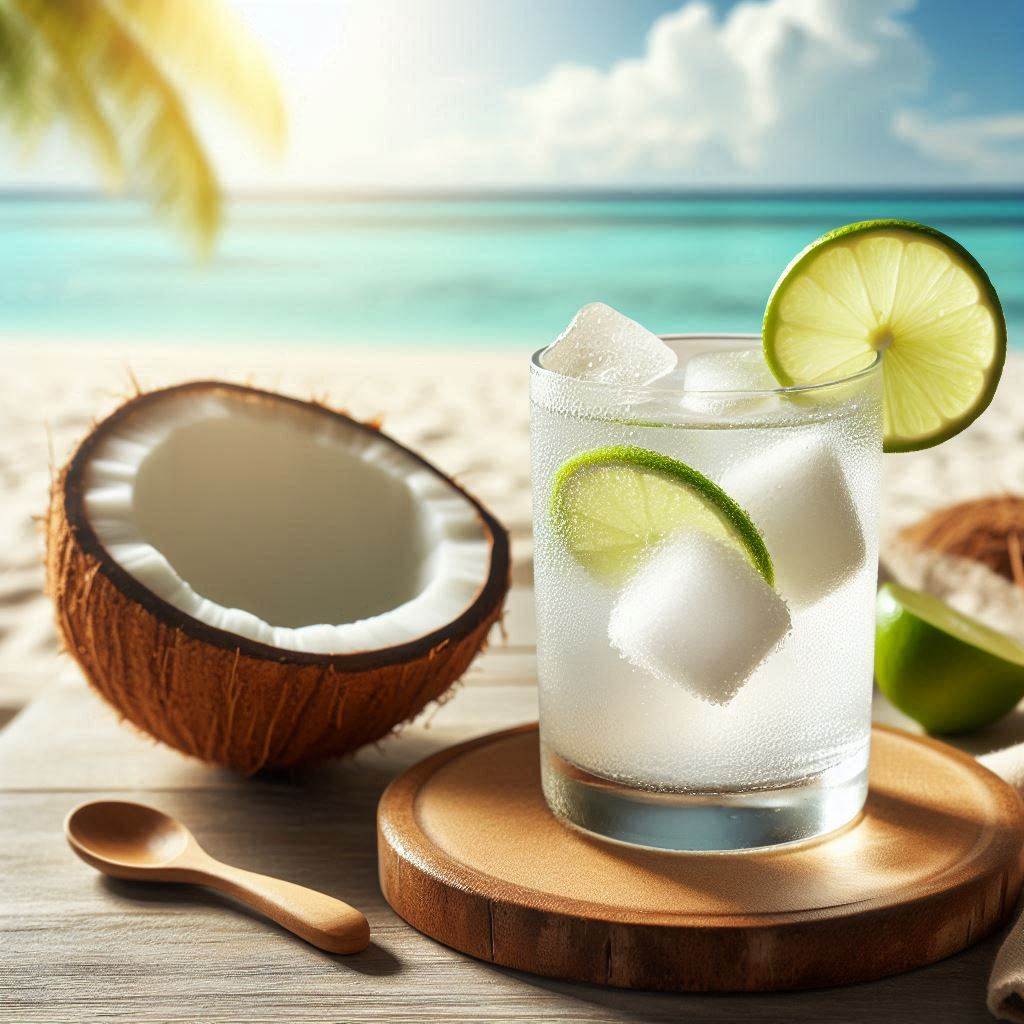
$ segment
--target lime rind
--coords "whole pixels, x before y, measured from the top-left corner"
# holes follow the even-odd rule
[[[763,346],[767,364],[778,381],[785,386],[815,383],[798,375],[781,359],[776,342],[780,333],[782,301],[798,281],[806,283],[810,264],[827,254],[828,248],[876,234],[881,245],[900,234],[941,247],[950,265],[963,273],[977,291],[977,300],[960,319],[992,320],[982,325],[991,333],[991,358],[985,363],[983,352],[965,353],[962,360],[949,356],[956,346],[947,346],[942,353],[946,365],[937,365],[926,349],[936,347],[929,337],[939,319],[934,317],[916,337],[906,333],[885,355],[883,369],[886,411],[885,452],[907,452],[935,446],[965,429],[991,404],[1006,358],[1006,325],[998,296],[985,270],[962,245],[939,230],[900,218],[857,222],[826,233],[795,256],[777,282],[768,300],[763,325]],[[859,351],[849,343],[854,330],[849,324],[833,338],[827,328],[819,328],[815,346],[820,351],[832,350],[836,359],[834,375],[843,375],[874,358],[875,351],[888,345],[883,333],[877,338],[866,337]],[[874,274],[857,260],[864,291],[871,302],[892,312],[899,297],[892,275]],[[936,428],[920,420],[917,433],[896,430],[892,422],[897,410],[904,421],[913,419],[914,406],[928,403],[942,420]],[[828,294],[818,296],[840,325],[856,312]],[[924,291],[924,305],[942,300],[941,280],[931,279]],[[959,324],[948,316],[940,331],[955,332]],[[966,337],[971,326],[966,322],[959,325]],[[913,311],[919,319],[923,311],[920,305]],[[909,313],[904,304],[901,315]]]
[[[565,463],[554,476],[550,512],[554,526],[576,558],[604,578],[620,577],[632,567],[629,553],[655,545],[672,532],[692,526],[738,547],[769,585],[774,587],[775,575],[772,560],[760,532],[743,508],[713,481],[689,465],[655,451],[632,446],[610,446],[579,454]],[[655,529],[630,530],[628,523],[644,516],[659,522]],[[673,501],[666,509],[667,496],[690,497],[688,502]],[[586,493],[587,481],[595,483],[592,492]]]
[[[1010,637],[959,611],[933,595],[893,583],[887,583],[880,592],[880,604],[884,607],[890,604],[911,614],[936,629],[950,636],[1001,660],[1024,668],[1024,646]]]

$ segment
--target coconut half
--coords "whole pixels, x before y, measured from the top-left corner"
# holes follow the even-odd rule
[[[199,382],[137,396],[97,426],[81,445],[53,488],[47,535],[48,584],[67,645],[95,687],[137,726],[188,753],[250,772],[338,755],[384,735],[446,690],[468,666],[500,612],[510,573],[507,533],[482,505],[429,463],[376,429],[317,404],[234,385]]]

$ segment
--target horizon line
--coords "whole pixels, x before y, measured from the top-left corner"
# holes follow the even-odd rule
[[[815,186],[776,185],[753,188],[745,186],[619,187],[570,186],[438,188],[434,189],[370,188],[270,190],[241,190],[224,194],[225,203],[261,201],[303,202],[450,201],[513,201],[517,200],[550,201],[588,199],[598,201],[640,201],[686,199],[731,200],[815,199],[819,200],[903,196],[921,199],[971,198],[1024,200],[1024,189],[1007,186],[911,185]],[[145,201],[145,197],[135,193],[112,195],[97,189],[69,188],[0,187],[0,200],[127,201]]]

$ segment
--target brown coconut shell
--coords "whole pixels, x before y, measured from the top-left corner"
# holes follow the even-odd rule
[[[266,768],[283,768],[339,756],[381,738],[443,694],[465,672],[500,614],[510,580],[508,532],[479,502],[419,455],[387,438],[471,502],[492,544],[487,580],[472,603],[447,627],[394,648],[340,655],[289,652],[220,630],[190,617],[150,591],[112,559],[95,534],[83,509],[83,471],[98,442],[143,405],[181,392],[230,391],[256,403],[301,405],[318,415],[345,420],[351,428],[385,436],[377,429],[324,406],[269,392],[219,382],[201,381],[139,395],[123,405],[88,434],[53,484],[47,522],[46,581],[67,650],[76,658],[90,684],[126,719],[158,740],[187,754],[250,774]]]
[[[1013,495],[999,495],[964,502],[940,509],[900,531],[900,538],[914,546],[980,562],[1018,586],[1024,588],[1024,498]]]

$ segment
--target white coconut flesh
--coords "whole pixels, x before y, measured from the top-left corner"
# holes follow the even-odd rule
[[[381,650],[421,638],[449,625],[476,599],[489,575],[492,540],[476,506],[449,482],[386,437],[308,405],[252,398],[244,392],[188,390],[145,401],[96,442],[83,472],[83,508],[94,533],[112,560],[142,585],[187,616],[214,628],[286,651],[339,654]]]

